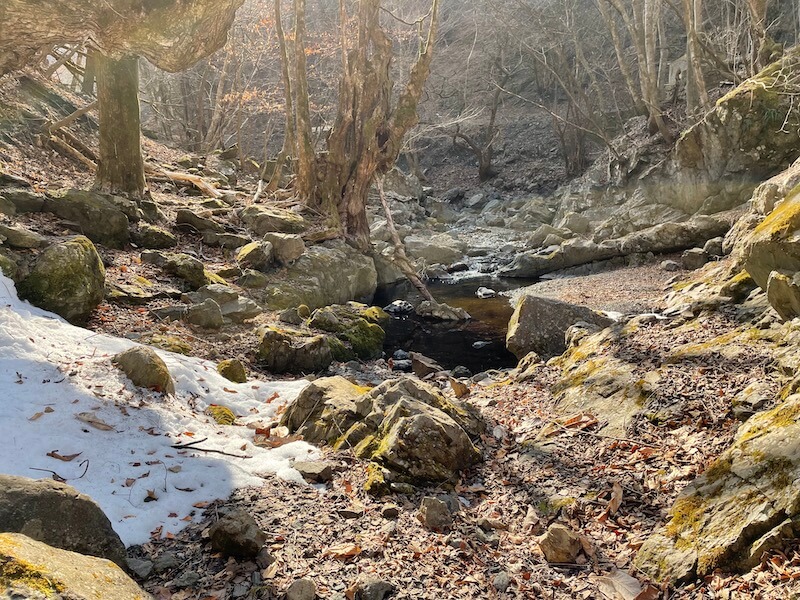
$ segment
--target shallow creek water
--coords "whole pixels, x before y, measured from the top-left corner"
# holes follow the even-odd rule
[[[419,352],[437,361],[446,369],[461,365],[476,373],[486,370],[513,367],[516,363],[516,357],[505,349],[505,338],[508,322],[513,312],[509,297],[498,294],[495,298],[481,299],[474,294],[479,287],[487,287],[499,292],[507,291],[532,284],[531,280],[500,279],[485,275],[472,277],[465,277],[452,281],[428,281],[428,287],[438,302],[466,309],[473,318],[466,323],[433,322],[414,316],[395,318],[387,328],[386,352],[388,356],[398,349]],[[397,299],[404,299],[416,304],[420,299],[418,293],[405,281],[379,293],[373,302],[377,305],[384,306]]]

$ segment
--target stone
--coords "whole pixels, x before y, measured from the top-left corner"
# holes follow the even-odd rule
[[[270,266],[273,261],[273,245],[269,242],[250,242],[238,250],[236,257],[237,264],[243,269],[253,269],[259,271],[266,271]]]
[[[418,177],[412,174],[407,174],[395,167],[384,175],[383,185],[386,193],[393,193],[404,197],[413,198],[419,200],[424,197],[423,187]]]
[[[223,315],[219,305],[213,299],[209,298],[200,303],[190,306],[187,310],[184,319],[187,322],[206,329],[219,329],[223,327],[224,323]]]
[[[470,315],[465,309],[459,307],[453,307],[445,303],[438,303],[425,300],[416,307],[416,313],[423,318],[447,321],[464,321],[472,319]]]
[[[308,578],[303,578],[293,581],[286,591],[286,600],[313,600],[317,597],[316,590],[316,586],[312,580]]]
[[[180,573],[173,579],[172,584],[177,588],[187,588],[194,587],[200,580],[200,574],[195,571],[188,570],[190,571],[184,571]]]
[[[492,585],[498,592],[503,593],[510,587],[511,583],[511,579],[509,575],[506,571],[501,571],[495,575],[492,581]]]
[[[665,260],[660,263],[660,267],[663,271],[668,272],[675,272],[680,270],[681,266],[678,262],[671,260]]]
[[[261,289],[267,287],[270,283],[270,279],[265,274],[251,269],[248,269],[243,272],[242,276],[236,279],[236,284],[243,288],[254,289]]]
[[[178,567],[181,563],[175,551],[165,551],[158,556],[154,562],[154,570],[158,573],[163,573],[171,569]]]
[[[701,248],[693,248],[684,251],[681,257],[681,263],[683,268],[687,270],[695,270],[705,265],[709,261],[709,257],[705,251]]]
[[[216,246],[228,249],[236,249],[247,244],[252,241],[249,237],[242,235],[227,233],[219,233],[212,231],[204,231],[202,238],[204,243],[211,246]]]
[[[99,255],[90,240],[82,236],[78,236],[70,240],[53,245],[44,250],[36,261],[29,275],[18,284],[19,296],[35,305],[58,314],[73,323],[84,323],[91,313],[103,300],[105,285],[105,270]]]
[[[464,200],[463,204],[467,208],[479,210],[489,201],[485,194],[481,193],[477,193]]]
[[[264,311],[258,304],[248,298],[241,297],[234,289],[227,285],[214,283],[202,287],[195,292],[191,292],[183,295],[182,299],[187,302],[199,304],[211,299],[218,304],[223,317],[236,323],[255,318]]]
[[[125,547],[106,516],[92,499],[66,484],[49,479],[39,480],[0,474],[0,531],[18,533],[56,548],[107,559],[124,568],[126,564]]]
[[[393,595],[396,591],[396,586],[389,582],[378,578],[366,576],[363,576],[356,582],[354,600],[385,600]]]
[[[147,600],[152,598],[132,581],[119,566],[109,561],[61,549],[57,549],[18,533],[0,533],[0,581],[8,598],[68,598],[72,600]]]
[[[790,273],[778,271],[773,271],[768,278],[766,291],[767,293],[767,298],[770,304],[784,321],[788,321],[800,316],[800,273]]]
[[[228,380],[235,383],[246,383],[248,379],[247,375],[247,371],[243,363],[237,359],[228,359],[220,362],[217,367],[218,373]]]
[[[187,282],[194,290],[212,282],[209,277],[210,273],[206,271],[204,264],[198,259],[186,254],[181,253],[168,256],[166,261],[163,266],[165,271]]]
[[[434,497],[423,497],[417,516],[418,520],[429,530],[440,532],[449,528],[453,523],[453,517],[446,503]]]
[[[181,320],[187,315],[188,307],[184,305],[175,305],[173,306],[169,306],[153,309],[150,313],[159,320],[168,322]]]
[[[438,263],[449,264],[459,261],[464,257],[467,247],[466,243],[445,233],[432,234],[434,235],[415,234],[406,237],[405,244],[407,252],[412,256],[423,260],[430,264]]]
[[[266,207],[262,205],[252,205],[238,211],[238,216],[247,227],[257,236],[262,236],[271,232],[294,233],[302,233],[307,227],[307,223],[303,217],[296,213],[291,211],[274,207]]]
[[[235,509],[228,513],[211,526],[209,533],[211,544],[213,549],[225,555],[240,559],[252,559],[258,555],[267,538],[250,514],[240,509]]]
[[[306,250],[305,243],[300,235],[273,232],[269,232],[262,235],[262,241],[272,244],[274,257],[277,262],[284,266],[289,265],[302,256]]]
[[[458,187],[454,187],[449,189],[443,193],[440,197],[440,201],[447,203],[453,203],[458,201],[464,198],[466,191],[462,188]]]
[[[797,537],[796,524],[800,515],[800,451],[796,442],[800,429],[800,395],[793,394],[774,408],[752,416],[738,429],[733,444],[679,494],[669,511],[666,524],[655,531],[645,541],[635,559],[636,567],[658,582],[682,582],[704,577],[720,567],[730,572],[744,572],[759,564],[764,550],[784,549],[789,539]]]
[[[399,517],[400,511],[399,507],[395,504],[388,503],[381,506],[381,516],[386,519],[396,519]]]
[[[177,238],[170,232],[160,227],[146,223],[141,223],[138,228],[132,235],[132,240],[138,247],[148,249],[166,249],[177,246],[178,242]]]
[[[130,216],[135,214],[137,206],[133,202],[119,197],[86,190],[68,189],[51,195],[46,199],[43,209],[76,224],[80,232],[93,241],[112,248],[122,248],[129,242],[129,230]]]
[[[584,233],[588,231],[590,224],[589,218],[584,215],[573,212],[569,212],[564,215],[559,223],[558,227],[576,233]]]
[[[333,475],[333,468],[330,463],[319,461],[295,461],[292,466],[303,476],[306,481],[320,483],[325,483],[331,480]]]
[[[412,304],[404,300],[395,300],[388,305],[383,308],[384,311],[391,315],[406,315],[414,313],[415,310]]]
[[[147,579],[154,570],[154,564],[152,561],[128,557],[127,560],[127,566],[128,570],[138,577],[141,581]]]
[[[204,215],[197,214],[191,210],[184,208],[176,210],[176,225],[188,225],[194,230],[200,233],[208,231],[219,233],[224,231],[223,226],[212,218],[210,211],[205,211]]]
[[[385,333],[380,323],[387,323],[391,317],[378,307],[372,307],[359,303],[351,302],[345,305],[334,305],[318,309],[313,312],[308,322],[308,326],[335,334],[346,346],[348,352],[335,352],[334,359],[342,361],[358,358],[366,360],[379,358],[383,351],[383,345],[385,338]]]
[[[308,247],[304,254],[291,265],[276,273],[265,290],[264,301],[267,307],[273,310],[279,310],[304,304],[314,309],[334,304],[343,304],[352,300],[370,303],[377,286],[377,274],[373,259],[356,250],[339,239]]]
[[[550,563],[557,563],[574,564],[577,557],[582,548],[580,537],[578,534],[566,526],[558,523],[551,524],[544,534],[537,538],[537,542],[544,555],[546,560]]]
[[[0,244],[13,248],[20,249],[34,249],[42,247],[46,244],[46,238],[19,225],[5,225],[0,222]]]
[[[113,356],[112,361],[128,378],[134,385],[173,395],[175,391],[174,383],[167,367],[162,358],[153,350],[145,346],[137,346]]]
[[[2,195],[6,201],[12,204],[17,214],[28,213],[37,213],[43,211],[46,199],[44,195],[33,191],[29,189],[13,188],[2,190]]]
[[[16,215],[16,206],[10,201],[0,194],[0,214],[12,217]]]
[[[333,360],[333,356],[329,337],[325,335],[317,335],[299,330],[281,329],[273,327],[268,327],[262,331],[256,357],[263,366],[274,373],[293,373],[298,374],[319,372],[328,368]]]
[[[535,248],[548,245],[544,243],[548,238],[555,237],[562,239],[562,240],[571,237],[570,233],[568,230],[557,228],[547,224],[541,224],[526,240],[528,246]]]
[[[280,421],[281,425],[288,427],[290,432],[302,435],[305,441],[316,444],[332,444],[346,431],[359,420],[369,414],[371,402],[359,400],[367,390],[354,384],[340,376],[318,378],[304,388],[294,402],[289,404]]]
[[[408,355],[411,361],[411,367],[414,373],[418,377],[423,378],[428,375],[444,371],[444,368],[436,361],[420,353],[412,352]]]
[[[524,295],[518,300],[508,328],[506,343],[509,350],[520,359],[530,352],[535,352],[543,357],[551,357],[561,354],[566,350],[565,335],[569,327],[580,321],[603,328],[612,325],[615,321],[603,314],[589,308],[542,297]]]
[[[707,241],[702,248],[705,253],[710,257],[719,258],[725,255],[723,247],[724,241],[724,237],[718,236]]]

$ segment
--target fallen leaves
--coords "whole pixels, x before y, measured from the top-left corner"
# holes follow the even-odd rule
[[[65,462],[69,462],[73,460],[83,453],[80,452],[74,454],[66,455],[62,455],[58,453],[58,450],[54,450],[45,454],[49,457]]]
[[[360,554],[363,550],[360,546],[354,543],[341,543],[327,548],[323,553],[324,557],[330,556],[339,560],[346,560]]]
[[[106,423],[92,412],[82,412],[75,415],[77,419],[99,430],[106,431],[114,431],[114,427]]]

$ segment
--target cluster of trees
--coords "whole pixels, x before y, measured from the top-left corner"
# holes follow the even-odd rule
[[[43,8],[34,0],[5,0],[0,7],[0,72],[46,59],[48,76],[66,68],[87,94],[96,92],[102,126],[96,180],[99,188],[140,198],[146,190],[139,138],[140,112],[137,91],[141,89],[147,128],[168,142],[202,153],[237,144],[243,156],[254,156],[268,189],[274,190],[287,172],[293,174],[294,191],[361,249],[368,247],[365,199],[375,177],[390,169],[402,151],[415,166],[415,151],[428,137],[447,137],[473,154],[481,180],[496,174],[494,161],[507,109],[537,111],[550,116],[568,174],[578,174],[586,167],[591,148],[606,147],[615,155],[614,136],[630,116],[645,115],[651,132],[671,143],[678,129],[710,108],[719,82],[735,83],[757,72],[798,38],[800,10],[793,0],[342,0],[336,3],[301,0],[106,0],[55,0]]]

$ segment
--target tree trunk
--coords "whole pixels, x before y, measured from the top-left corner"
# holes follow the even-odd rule
[[[126,57],[119,60],[113,60],[98,53],[96,57],[97,67],[98,101],[100,120],[99,156],[95,187],[103,192],[123,195],[140,200],[145,194],[145,179],[140,134],[140,121],[138,65],[138,57]]]
[[[297,149],[298,173],[296,190],[300,198],[315,204],[317,184],[316,158],[311,138],[311,129],[305,40],[306,26],[306,0],[294,0],[295,20],[295,130]]]
[[[81,92],[92,97],[95,93],[96,69],[96,52],[87,48],[85,61],[84,74],[81,85]]]
[[[276,163],[267,188],[270,191],[276,191],[280,183],[285,162],[290,155],[294,153],[295,146],[293,88],[291,81],[289,55],[282,23],[281,0],[274,0],[274,12],[281,63],[281,74],[284,87],[285,109],[285,126],[283,146],[277,158]],[[265,172],[261,173],[262,180]]]

